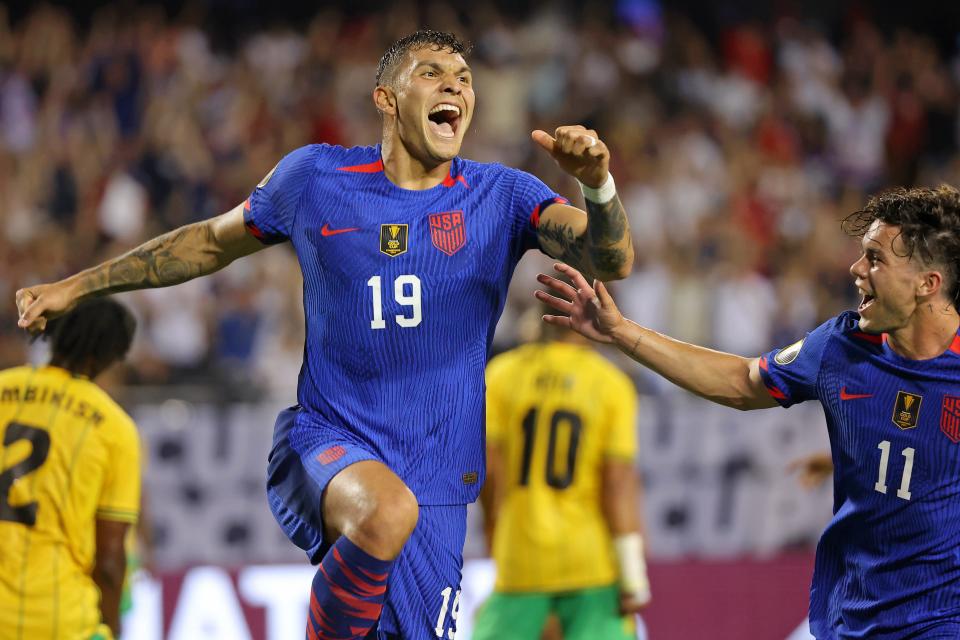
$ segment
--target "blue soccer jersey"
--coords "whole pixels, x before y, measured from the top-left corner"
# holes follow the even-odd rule
[[[882,336],[860,332],[857,313],[846,312],[815,329],[803,340],[761,358],[761,374],[772,395],[784,406],[817,398],[824,407],[834,462],[834,515],[818,545],[810,602],[811,630],[817,638],[922,638],[960,637],[960,521],[960,335],[943,355],[929,360],[910,360],[893,353]]]
[[[475,500],[484,478],[484,370],[489,347],[515,265],[526,250],[537,246],[536,231],[540,211],[551,203],[566,202],[532,175],[496,164],[483,164],[455,158],[448,177],[435,188],[417,191],[398,188],[384,174],[379,146],[350,148],[312,144],[289,153],[253,192],[244,207],[248,230],[265,243],[292,242],[304,276],[306,339],[298,392],[300,430],[321,441],[334,434],[378,455],[412,489],[421,504],[461,504]]]

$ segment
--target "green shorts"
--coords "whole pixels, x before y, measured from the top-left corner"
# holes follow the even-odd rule
[[[619,590],[615,585],[574,591],[554,593],[494,593],[481,607],[478,614],[472,640],[539,640],[549,614],[554,613],[558,618],[563,631],[563,640],[636,640],[636,627],[632,616],[621,616],[619,612]]]
[[[114,640],[114,637],[109,627],[104,624],[100,624],[94,634],[90,636],[88,640]]]

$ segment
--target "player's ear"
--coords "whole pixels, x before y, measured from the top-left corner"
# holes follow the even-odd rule
[[[922,271],[919,275],[919,282],[917,292],[918,297],[925,297],[933,295],[941,290],[942,282],[942,274],[936,270]]]
[[[373,94],[373,99],[377,108],[382,114],[389,115],[396,115],[396,96],[392,89],[386,86],[380,85],[375,88]]]

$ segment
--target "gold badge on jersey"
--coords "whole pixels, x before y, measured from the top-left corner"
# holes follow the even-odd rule
[[[774,356],[774,360],[777,364],[784,365],[792,363],[798,356],[805,340],[804,338],[782,349]]]
[[[380,236],[380,251],[385,254],[394,257],[407,251],[408,243],[408,224],[382,224]]]
[[[468,485],[476,484],[478,481],[478,473],[474,471],[470,472],[464,473],[463,472],[462,477],[463,484]]]
[[[917,426],[922,397],[919,395],[906,392],[901,390],[898,393],[892,418],[892,421],[901,429],[909,429]]]

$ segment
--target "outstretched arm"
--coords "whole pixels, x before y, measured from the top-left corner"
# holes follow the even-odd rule
[[[651,596],[644,553],[644,535],[640,512],[641,480],[632,460],[607,457],[602,464],[601,506],[604,517],[613,540],[619,567],[620,597],[621,614],[630,614],[638,612],[649,603]]]
[[[130,524],[97,518],[96,523],[96,551],[92,577],[101,594],[100,603],[101,619],[117,637],[120,632],[120,605],[126,569],[126,556],[124,541]]]
[[[633,359],[676,384],[695,394],[717,403],[743,410],[773,407],[778,405],[767,390],[759,372],[759,358],[747,358],[682,342],[640,326],[622,316],[602,282],[595,281],[592,288],[579,271],[567,265],[557,264],[556,270],[572,279],[573,286],[544,274],[538,275],[538,281],[558,295],[551,295],[543,291],[536,291],[536,297],[567,316],[546,315],[544,322],[572,329],[595,341],[613,344]]]
[[[624,208],[616,192],[609,171],[609,151],[595,131],[579,126],[558,127],[553,137],[541,130],[532,132],[533,139],[551,155],[562,169],[577,179],[583,188],[587,212],[565,204],[552,204],[541,213],[538,230],[540,246],[548,255],[573,265],[590,276],[603,280],[613,280],[626,277],[632,269],[634,255],[629,226]]]
[[[148,241],[125,254],[55,283],[32,286],[16,291],[16,301],[20,315],[19,326],[32,331],[43,331],[47,320],[68,311],[79,302],[87,298],[130,290],[170,286],[217,271],[238,258],[255,252],[266,246],[246,231],[242,204],[232,210],[216,217],[181,227]]]
[[[479,499],[483,511],[484,523],[484,530],[488,555],[492,555],[493,549],[493,543],[499,509],[502,504],[502,489],[505,461],[501,445],[497,442],[488,440],[486,450],[486,478],[480,492]]]

